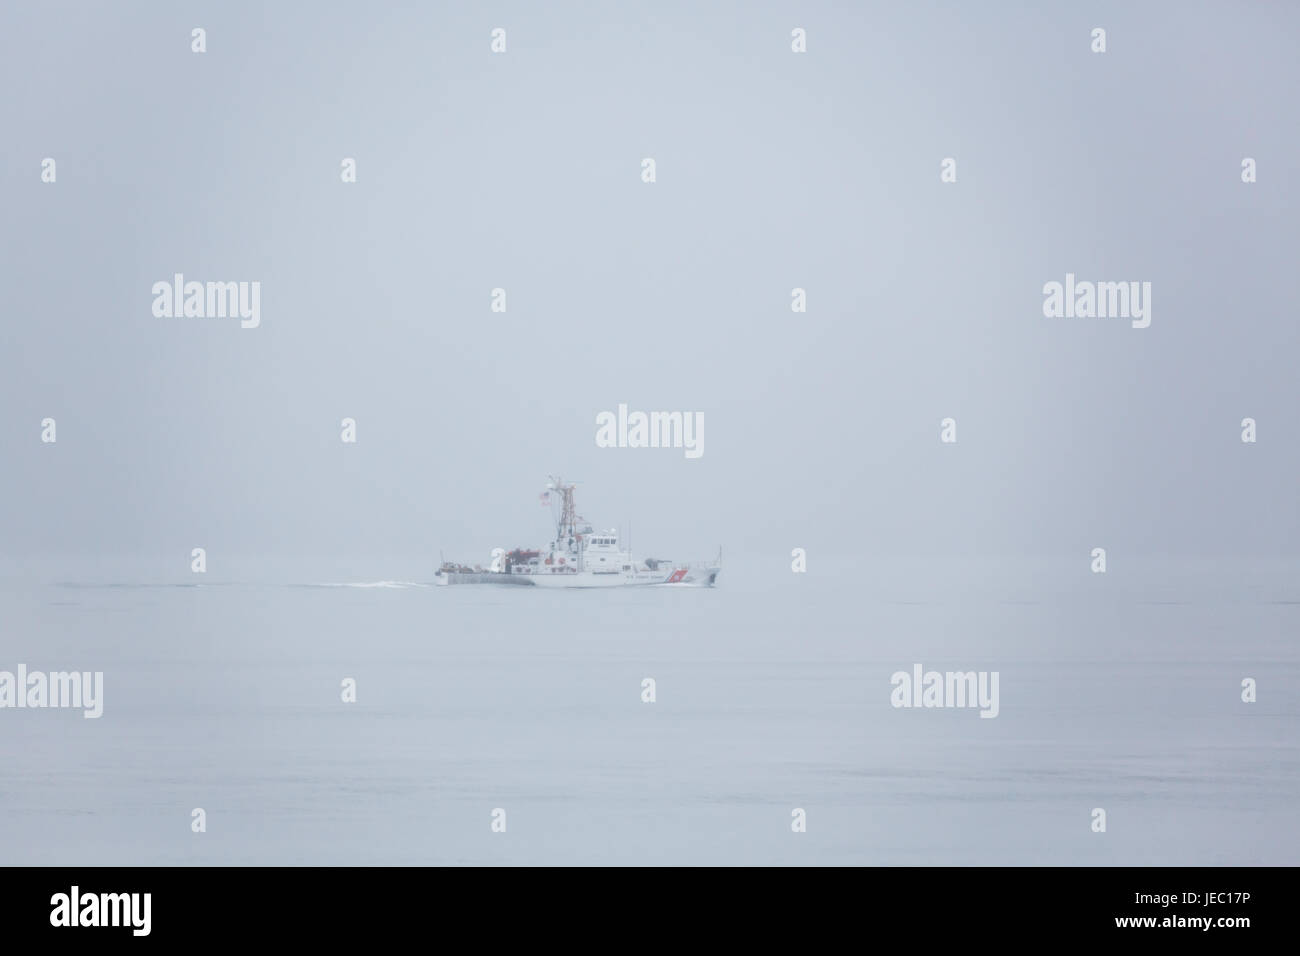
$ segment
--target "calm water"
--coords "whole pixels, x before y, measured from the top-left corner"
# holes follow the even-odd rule
[[[510,588],[431,588],[428,560],[241,561],[199,577],[148,559],[9,561],[0,566],[0,670],[103,670],[104,717],[86,721],[77,710],[0,710],[0,855],[7,864],[643,864],[1300,864],[1300,647],[1300,571],[1295,564],[1153,561],[1092,576],[1086,562],[850,563],[812,555],[809,574],[794,575],[779,554],[768,565],[727,563],[719,589],[566,592]],[[889,676],[916,663],[935,670],[998,670],[1000,716],[981,720],[975,710],[893,709]],[[1258,680],[1258,703],[1240,702],[1242,678]],[[1090,832],[1092,807],[1107,810],[1107,833]],[[791,809],[807,810],[807,833],[791,833]],[[206,809],[207,833],[190,832],[192,808]],[[357,703],[339,700],[344,677],[357,680]],[[507,833],[491,833],[491,811],[506,809]],[[641,703],[642,678],[655,678],[657,702]]]

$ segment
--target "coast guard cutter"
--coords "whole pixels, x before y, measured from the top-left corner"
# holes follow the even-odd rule
[[[646,586],[674,586],[713,587],[720,572],[721,552],[714,561],[684,562],[654,558],[634,559],[630,550],[623,547],[617,530],[598,531],[576,512],[574,497],[575,486],[552,476],[542,496],[543,504],[560,505],[554,539],[546,549],[493,549],[488,568],[471,567],[444,562],[434,576],[437,585],[496,584],[547,587],[583,588]]]

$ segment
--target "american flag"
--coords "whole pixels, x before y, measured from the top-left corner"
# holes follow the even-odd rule
[[[543,506],[548,506],[550,503],[550,492],[548,491],[540,493],[539,498],[540,504]]]

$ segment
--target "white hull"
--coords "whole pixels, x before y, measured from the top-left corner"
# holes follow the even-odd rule
[[[604,573],[587,571],[544,573],[472,572],[440,571],[435,576],[435,585],[493,584],[507,586],[526,586],[550,588],[605,588],[659,586],[674,587],[714,587],[720,568],[702,566],[653,571],[642,569],[630,572]]]

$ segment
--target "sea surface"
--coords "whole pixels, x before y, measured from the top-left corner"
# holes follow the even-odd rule
[[[104,716],[87,720],[76,710],[0,709],[0,862],[7,864],[208,864],[1239,865],[1300,864],[1300,569],[1295,562],[1236,559],[1116,561],[1093,575],[1087,554],[1071,559],[868,560],[812,554],[802,575],[782,555],[725,562],[718,587],[574,591],[433,585],[429,559],[210,559],[207,574],[190,574],[186,560],[53,558],[0,560],[0,669],[103,671]],[[999,714],[990,720],[973,708],[894,708],[891,674],[923,669],[999,672]],[[206,832],[191,831],[193,809],[205,810]],[[1242,701],[1242,680],[1255,680],[1257,701]],[[356,702],[342,701],[343,680],[356,681]],[[791,830],[796,808],[805,811],[806,833]],[[644,679],[654,679],[655,702],[642,701]],[[492,830],[495,809],[505,810],[505,833]],[[1094,832],[1095,808],[1105,810],[1106,831]]]

